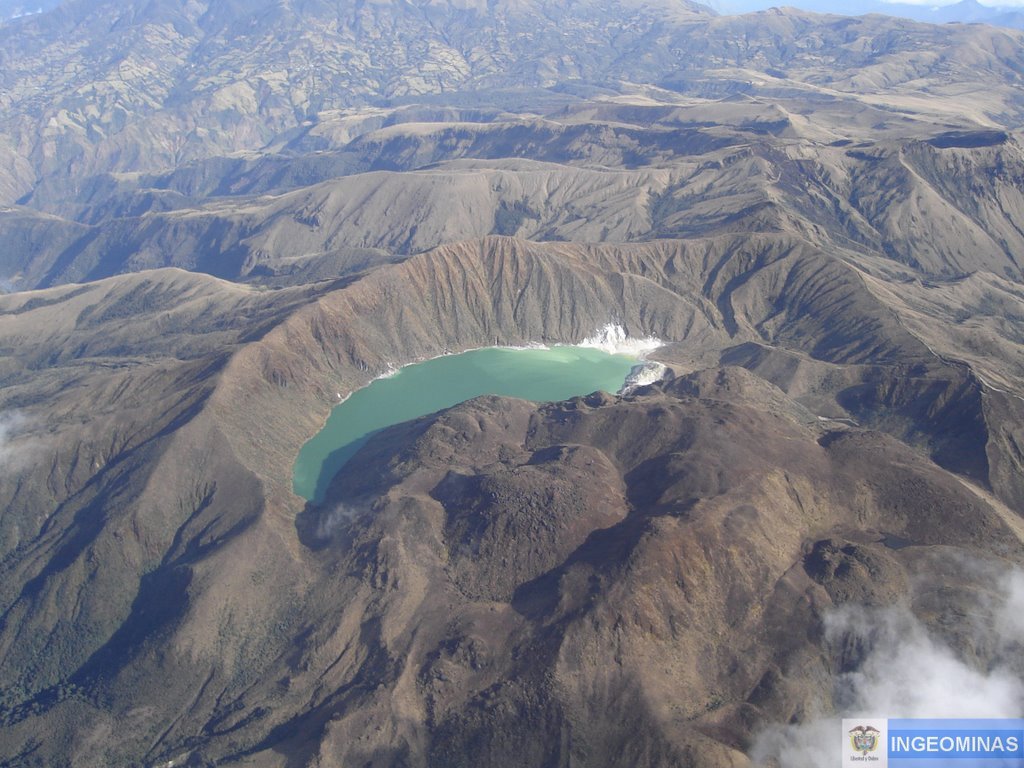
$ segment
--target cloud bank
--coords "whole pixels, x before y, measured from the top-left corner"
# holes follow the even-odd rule
[[[1021,665],[1024,642],[1024,572],[1016,570],[996,580],[991,598],[980,599],[978,615],[964,617],[958,629],[968,633],[967,647],[982,650],[995,661],[982,667],[959,657],[950,646],[937,637],[906,607],[872,609],[846,605],[825,617],[826,644],[860,660],[855,669],[836,678],[834,701],[837,711],[834,715],[815,717],[800,725],[780,725],[765,730],[756,739],[749,754],[755,766],[795,768],[819,768],[841,762],[840,720],[844,718],[1014,718],[1024,716],[1024,676]]]

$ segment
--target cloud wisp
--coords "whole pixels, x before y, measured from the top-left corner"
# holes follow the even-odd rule
[[[0,412],[0,472],[9,474],[25,467],[32,459],[37,444],[30,437],[26,439],[26,434],[29,424],[28,419],[18,411]]]

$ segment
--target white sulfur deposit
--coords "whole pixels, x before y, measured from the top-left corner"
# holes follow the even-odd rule
[[[610,354],[621,354],[633,356],[642,359],[650,352],[664,345],[663,341],[654,337],[634,338],[629,338],[624,328],[620,325],[610,323],[599,329],[594,335],[585,339],[576,346],[599,349]]]

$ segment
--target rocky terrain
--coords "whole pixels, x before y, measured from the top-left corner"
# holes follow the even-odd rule
[[[980,23],[1020,29],[1024,27],[1024,14],[1020,10],[1020,6],[1002,2],[990,2],[982,3],[977,0],[956,0],[943,4],[919,4],[903,2],[888,2],[884,0],[857,0],[838,6],[825,0],[800,0],[798,7],[804,10],[822,13],[840,13],[844,15],[857,16],[869,14],[880,14],[916,20],[933,24],[947,24],[954,23],[975,24]],[[741,13],[762,10],[772,5],[764,0],[713,0],[709,5],[722,12]]]
[[[885,700],[892,714],[958,714],[909,683],[881,699],[889,657],[929,659],[931,680],[973,680],[979,715],[1021,715],[1024,534],[1024,158],[1020,129],[1021,33],[978,26],[943,29],[880,17],[845,19],[786,10],[726,18],[687,2],[556,3],[76,2],[0,25],[0,234],[0,510],[0,764],[42,766],[816,766],[815,722]],[[596,393],[553,405],[484,397],[377,434],[336,477],[322,505],[292,493],[292,463],[340,398],[398,364],[489,344],[576,343],[609,323],[666,342],[654,355],[671,375],[625,396]]]

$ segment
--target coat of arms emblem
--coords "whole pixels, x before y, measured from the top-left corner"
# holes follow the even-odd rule
[[[849,733],[852,745],[855,751],[865,755],[876,750],[879,744],[880,731],[872,726],[867,726],[859,725],[850,730]]]

